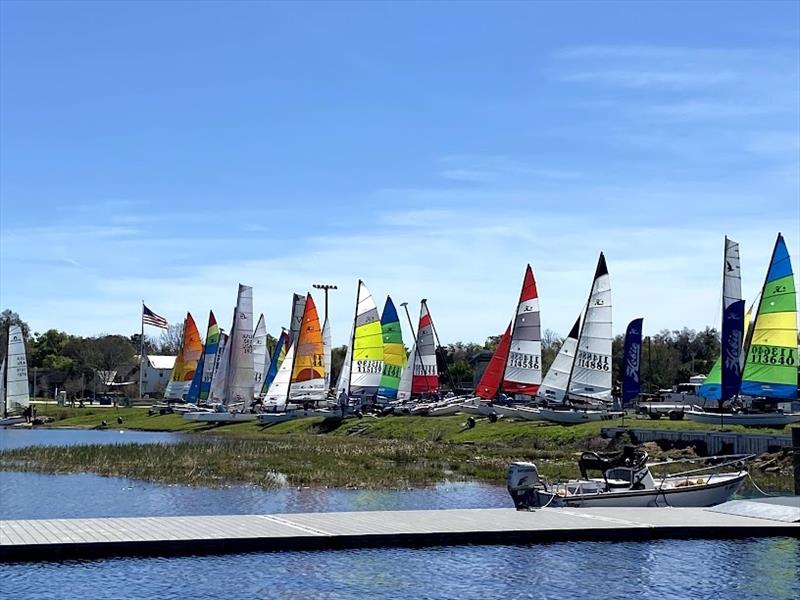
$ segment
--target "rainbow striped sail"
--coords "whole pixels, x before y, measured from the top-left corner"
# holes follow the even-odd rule
[[[213,377],[216,360],[216,354],[219,347],[220,335],[220,330],[212,310],[209,315],[206,339],[202,361],[203,365],[202,372],[202,376],[198,398],[200,400],[207,400],[210,394],[211,382]]]
[[[184,327],[183,339],[180,351],[175,361],[164,395],[166,399],[184,400],[190,386],[203,350],[203,346],[198,329],[191,314],[187,312]]]
[[[352,345],[353,349],[350,376],[349,393],[350,397],[360,397],[364,400],[371,399],[376,395],[382,379],[384,351],[381,319],[372,295],[361,280],[359,279],[355,320],[355,327]]]
[[[798,366],[798,341],[796,293],[790,258],[782,235],[779,233],[776,242],[755,320],[751,341],[747,353],[741,387],[741,393],[749,396],[791,400],[797,398]]]
[[[383,338],[383,369],[378,394],[383,397],[393,399],[397,397],[401,374],[406,364],[407,360],[402,338],[402,332],[397,312],[391,297],[387,296],[381,319],[381,326]]]

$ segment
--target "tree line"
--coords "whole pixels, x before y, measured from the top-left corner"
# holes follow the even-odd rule
[[[6,353],[8,325],[20,325],[26,340],[29,371],[41,370],[40,380],[35,383],[41,391],[57,386],[71,394],[83,395],[89,390],[94,390],[98,379],[103,380],[98,374],[135,368],[141,340],[139,332],[129,336],[106,334],[86,337],[74,335],[54,329],[31,334],[29,326],[14,312],[8,309],[0,313],[0,356]],[[707,327],[700,331],[685,328],[678,330],[664,330],[644,338],[641,361],[643,392],[653,392],[687,381],[691,375],[708,373],[720,353],[719,334],[715,328]],[[472,385],[478,363],[485,362],[498,345],[501,335],[487,337],[483,344],[471,342],[455,342],[439,348],[438,354],[441,385],[468,388]],[[183,323],[172,325],[157,337],[145,336],[143,345],[146,354],[177,355],[183,338]],[[542,332],[542,356],[543,374],[548,371],[564,339],[548,328]],[[332,348],[331,382],[335,384],[346,354],[346,345]],[[618,382],[623,349],[624,336],[620,335],[613,340],[613,379]],[[274,355],[275,338],[268,336],[268,347]],[[484,361],[475,361],[481,352]],[[136,394],[136,388],[127,391]]]

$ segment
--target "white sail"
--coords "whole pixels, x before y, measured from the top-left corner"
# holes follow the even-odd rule
[[[220,332],[219,346],[214,357],[213,374],[212,372],[209,400],[214,403],[225,403],[225,392],[230,355],[229,336]]]
[[[267,361],[268,352],[267,343],[267,332],[265,320],[263,314],[261,314],[256,326],[253,338],[253,395],[256,397],[260,395],[262,385],[268,368]]]
[[[378,309],[370,292],[363,282],[359,280],[355,321],[355,332],[353,338],[352,362],[350,369],[350,395],[370,399],[376,395],[379,388],[383,370],[383,334]]]
[[[573,367],[579,332],[580,322],[580,316],[565,339],[554,360],[546,374],[537,394],[538,398],[543,399],[550,403],[564,403],[570,374]]]
[[[287,353],[265,397],[265,401],[279,405],[285,405],[288,397],[293,367],[295,350],[295,344],[292,344]]]
[[[21,328],[17,325],[13,325],[9,328],[8,341],[6,384],[6,413],[18,412],[26,408],[30,402],[27,364],[25,344]]]
[[[604,256],[601,252],[578,341],[577,349],[569,386],[569,396],[581,399],[611,400],[612,384],[612,314],[610,280]]]
[[[414,369],[413,370],[414,357],[416,354],[416,344],[413,343],[406,364],[402,371],[398,386],[397,395],[397,400],[404,401],[411,399],[411,392]]]
[[[252,302],[252,287],[240,284],[238,294],[234,322],[229,341],[230,351],[230,359],[226,397],[226,406],[239,406],[243,409],[249,408],[253,395],[253,325]]]
[[[336,390],[335,392],[337,399],[343,391],[348,394],[350,385],[350,371],[352,360],[352,343],[348,343],[345,357],[341,367],[341,369],[337,379]],[[353,331],[351,327],[351,333],[348,339],[352,341],[353,335]]]
[[[531,267],[527,265],[516,313],[508,356],[506,363],[502,387],[505,392],[514,394],[519,393],[531,396],[536,394],[542,381],[541,358],[541,334],[539,301],[537,288]]]
[[[325,387],[326,393],[330,388],[331,369],[332,361],[332,341],[330,327],[328,319],[326,317],[323,327],[324,360],[325,372]]]
[[[292,310],[290,320],[290,327],[289,334],[291,343],[295,345],[301,326],[305,309],[306,297],[305,295],[293,294]]]

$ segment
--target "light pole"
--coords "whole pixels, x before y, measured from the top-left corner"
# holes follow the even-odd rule
[[[325,321],[328,317],[328,294],[329,290],[334,290],[338,289],[338,286],[334,284],[313,284],[312,287],[316,289],[320,289],[324,290],[325,296]]]

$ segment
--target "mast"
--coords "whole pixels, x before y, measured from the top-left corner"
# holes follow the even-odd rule
[[[420,365],[421,363],[421,356],[419,353],[419,347],[418,343],[417,334],[414,330],[413,323],[410,317],[410,314],[407,307],[409,303],[404,302],[400,304],[404,308],[409,324],[411,330],[414,347],[414,357],[412,357],[410,366],[412,373],[412,381],[413,379],[414,366],[417,358],[420,358]],[[426,384],[427,386],[427,379]]]
[[[347,384],[347,396],[350,397],[352,373],[353,360],[354,354],[354,343],[356,331],[356,324],[358,313],[358,307],[361,287],[363,282],[360,278],[358,281],[355,306],[354,313],[353,324],[350,343],[350,355],[349,374]]]

